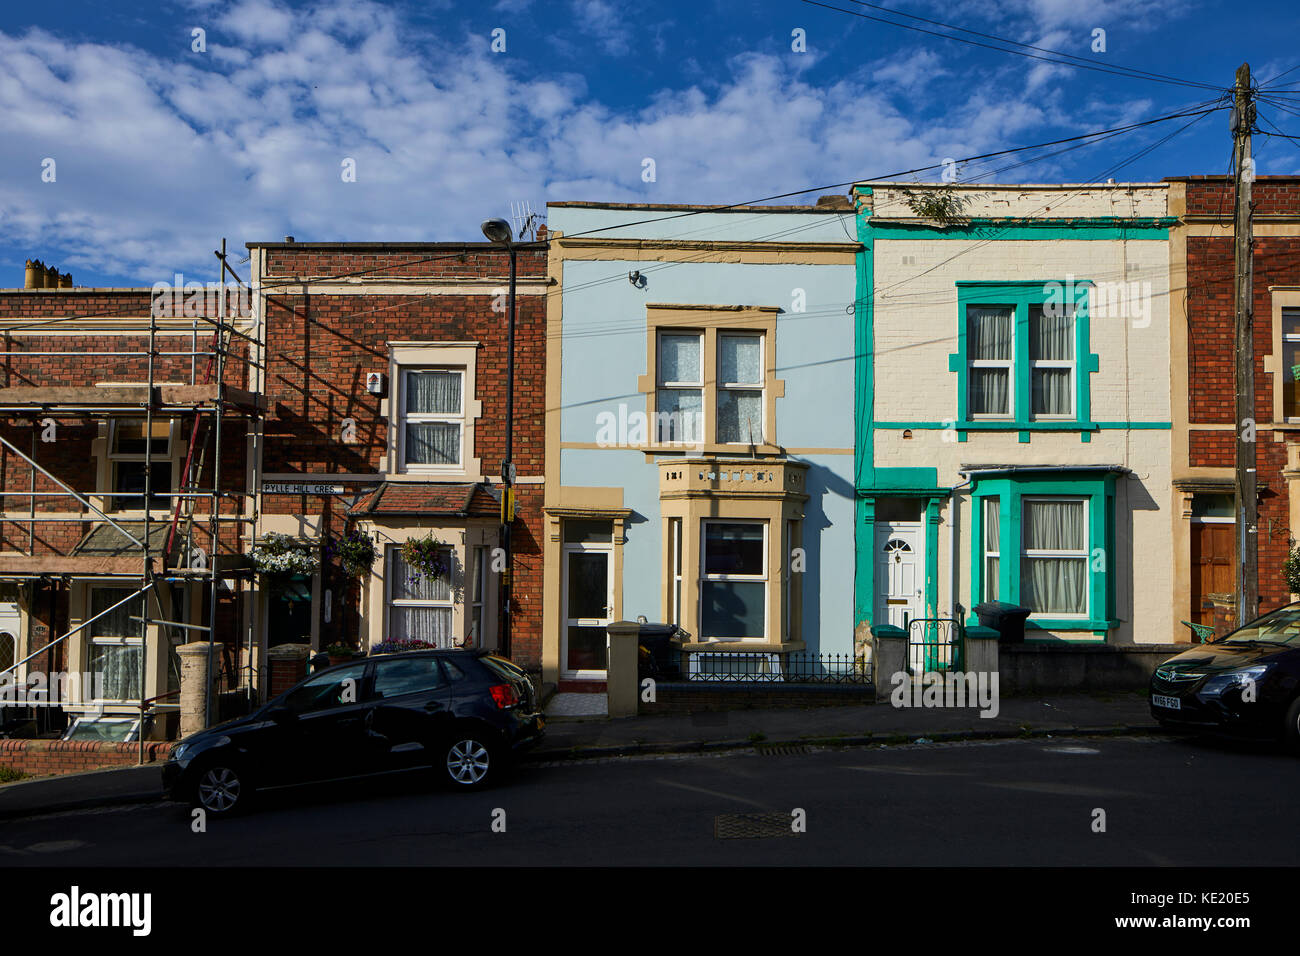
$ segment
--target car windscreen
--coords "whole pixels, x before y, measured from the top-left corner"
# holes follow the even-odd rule
[[[1266,615],[1234,632],[1221,642],[1225,644],[1244,643],[1262,643],[1282,645],[1300,645],[1300,606],[1288,606]]]

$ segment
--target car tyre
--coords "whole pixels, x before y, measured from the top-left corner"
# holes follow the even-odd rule
[[[1295,753],[1300,754],[1300,697],[1297,697],[1290,705],[1286,713],[1282,737],[1284,743],[1288,749]]]
[[[440,764],[445,779],[455,790],[474,790],[486,788],[498,778],[502,759],[500,749],[490,735],[480,730],[471,728],[457,732],[449,737],[441,749],[442,757]]]
[[[209,816],[228,817],[242,810],[251,802],[252,791],[247,776],[238,766],[226,761],[214,760],[199,769],[194,787],[193,805],[204,810]]]

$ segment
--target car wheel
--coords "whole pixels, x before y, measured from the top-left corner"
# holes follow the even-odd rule
[[[458,789],[478,789],[486,786],[497,777],[499,759],[497,750],[485,734],[473,730],[456,733],[445,746],[443,764],[447,779]]]
[[[1297,697],[1291,704],[1287,711],[1283,731],[1283,741],[1288,748],[1294,752],[1300,753],[1300,697]]]
[[[229,816],[248,804],[251,791],[244,774],[228,763],[214,762],[200,769],[196,783],[194,801],[195,805],[214,815]]]

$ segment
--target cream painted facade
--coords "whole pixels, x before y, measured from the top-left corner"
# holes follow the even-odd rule
[[[1161,183],[1113,186],[955,187],[965,202],[961,221],[945,227],[914,214],[899,186],[858,187],[860,236],[868,247],[860,277],[860,302],[866,298],[868,407],[859,427],[859,493],[868,503],[859,517],[858,622],[876,622],[881,581],[863,588],[863,571],[876,561],[873,502],[919,495],[932,506],[921,517],[934,526],[927,541],[926,615],[974,618],[970,610],[987,595],[973,592],[981,550],[973,498],[998,483],[1004,529],[1022,497],[1085,496],[1090,523],[1094,506],[1114,509],[1094,526],[1100,540],[1089,540],[1089,586],[1100,584],[1083,615],[1031,614],[1029,639],[1166,644],[1178,638],[1167,598],[1174,586],[1171,468],[1170,307],[1169,188]],[[1017,384],[1032,381],[1032,357],[1021,352],[1027,333],[1016,340],[1008,415],[983,417],[964,413],[973,360],[964,350],[967,305],[1019,305],[1018,324],[1038,304],[1069,299],[1071,283],[1086,319],[1086,340],[1077,339],[1072,368],[1073,413],[1054,419],[1027,413],[1032,396],[1016,396]],[[1022,560],[1021,543],[1001,541],[1002,563]]]

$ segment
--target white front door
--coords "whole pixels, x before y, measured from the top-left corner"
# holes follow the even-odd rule
[[[922,526],[920,522],[876,522],[875,527],[875,586],[877,597],[874,622],[907,629],[909,621],[924,616],[924,540]]]
[[[564,615],[564,627],[561,639],[561,675],[567,679],[607,679],[607,628],[613,618],[613,547],[585,544],[564,545],[562,556]]]

